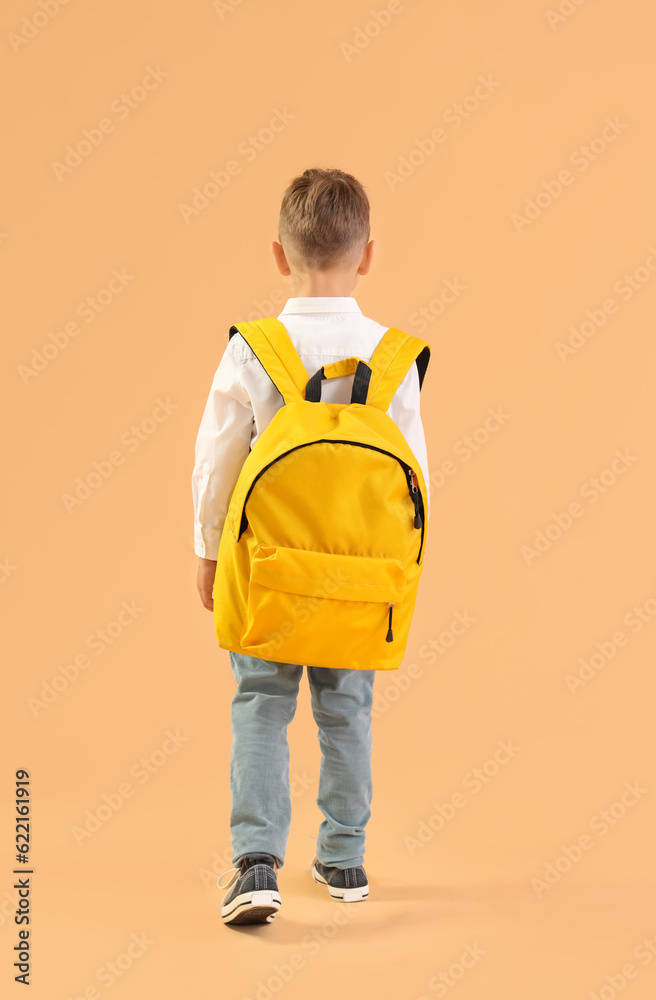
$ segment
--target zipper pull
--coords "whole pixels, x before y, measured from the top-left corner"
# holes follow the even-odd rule
[[[419,501],[418,482],[416,474],[414,470],[410,468],[409,473],[411,480],[411,494],[415,509],[414,526],[417,530],[422,527],[422,520],[419,511]]]
[[[395,605],[393,602],[388,604],[389,609],[388,630],[386,637],[386,641],[389,642],[393,641],[392,622],[392,611]]]

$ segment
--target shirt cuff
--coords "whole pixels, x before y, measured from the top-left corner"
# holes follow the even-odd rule
[[[197,556],[216,561],[218,558],[218,554],[221,532],[214,527],[208,526],[204,527],[196,526],[194,537],[194,550]]]

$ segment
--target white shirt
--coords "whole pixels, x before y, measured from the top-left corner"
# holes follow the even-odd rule
[[[215,374],[197,435],[192,483],[194,514],[194,548],[197,555],[209,559],[217,559],[220,539],[231,496],[243,463],[258,437],[284,402],[278,390],[243,337],[237,333],[230,338]],[[363,315],[354,297],[290,297],[278,317],[284,325],[310,377],[322,366],[346,357],[356,356],[368,362],[381,338],[388,328]],[[399,427],[420,464],[428,492],[429,478],[426,444],[420,413],[420,393],[417,366],[414,361],[395,394],[387,412]],[[349,403],[354,375],[321,380],[321,400],[334,403]],[[430,514],[430,495],[424,498],[427,518]]]

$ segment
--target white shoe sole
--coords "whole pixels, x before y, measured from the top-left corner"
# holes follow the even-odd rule
[[[369,895],[369,888],[368,883],[360,887],[344,888],[331,885],[327,881],[319,872],[313,862],[311,867],[311,871],[314,881],[327,886],[331,897],[346,902],[363,901],[367,899]]]
[[[281,898],[278,892],[271,890],[259,890],[241,894],[237,896],[226,905],[221,907],[221,917],[224,922],[237,924],[248,923],[269,923],[273,921],[281,905]]]

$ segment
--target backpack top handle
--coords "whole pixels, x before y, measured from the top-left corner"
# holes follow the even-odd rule
[[[340,377],[346,375],[354,374],[354,378],[350,402],[365,403],[372,370],[368,364],[356,357],[350,357],[323,366],[308,380],[305,390],[305,401],[321,402],[321,389],[322,379]]]

